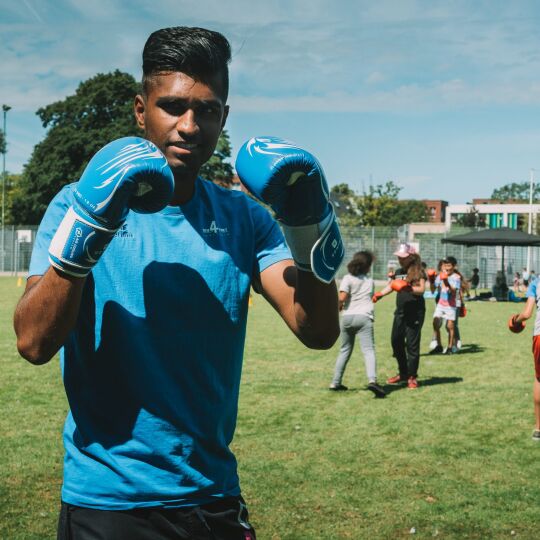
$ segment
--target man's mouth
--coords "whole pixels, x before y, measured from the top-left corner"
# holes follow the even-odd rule
[[[168,143],[170,144],[168,145],[181,150],[192,151],[198,148],[198,144],[194,143],[180,142],[175,142],[173,143]]]

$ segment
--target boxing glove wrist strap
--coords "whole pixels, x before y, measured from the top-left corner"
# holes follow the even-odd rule
[[[109,229],[98,223],[81,210],[76,210],[72,205],[66,213],[51,242],[49,249],[49,260],[52,266],[64,273],[77,277],[85,277],[92,269],[120,226],[113,229]]]
[[[318,223],[310,225],[298,226],[290,226],[281,224],[286,241],[296,265],[299,269],[312,272],[321,281],[328,283],[332,281],[343,259],[344,251],[342,239],[332,207],[326,217]]]

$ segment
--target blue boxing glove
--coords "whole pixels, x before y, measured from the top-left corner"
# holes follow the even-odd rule
[[[328,283],[332,281],[344,257],[343,243],[333,208],[329,200],[329,192],[322,168],[316,158],[308,152],[285,140],[275,137],[258,137],[251,139],[242,146],[236,159],[236,170],[242,183],[255,197],[271,207],[281,225],[287,242],[297,267],[305,271],[312,271],[319,280]]]
[[[68,210],[52,240],[49,249],[49,259],[51,264],[63,273],[78,277],[84,277],[89,273],[125,219],[130,209],[142,213],[151,213],[159,211],[166,206],[172,197],[174,190],[174,177],[165,157],[153,143],[138,137],[125,137],[109,143],[96,153],[89,162],[74,190],[75,202]]]

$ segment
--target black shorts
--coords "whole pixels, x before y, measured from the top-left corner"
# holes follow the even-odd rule
[[[57,540],[93,540],[98,538],[102,540],[163,540],[182,539],[205,540],[256,540],[254,528],[249,524],[247,507],[242,497],[230,497],[222,500],[201,506],[166,509],[160,507],[144,508],[122,511],[106,511],[79,507],[62,502],[58,526]]]

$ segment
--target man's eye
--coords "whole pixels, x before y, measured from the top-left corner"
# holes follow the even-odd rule
[[[219,116],[220,112],[220,111],[217,107],[207,106],[209,107],[205,107],[201,108],[200,113],[201,114],[205,116]]]
[[[184,107],[179,104],[173,103],[165,103],[161,105],[162,110],[164,110],[167,114],[171,115],[176,116],[180,115],[183,111]]]

